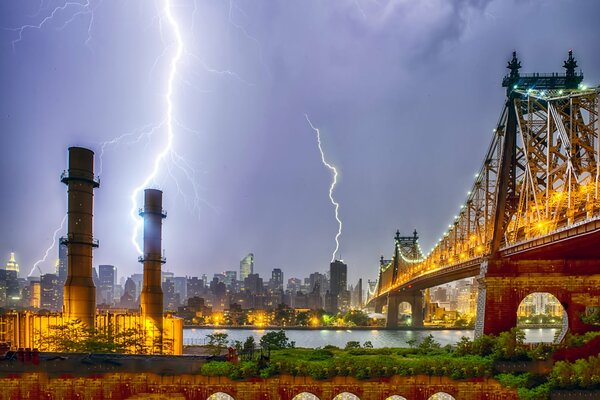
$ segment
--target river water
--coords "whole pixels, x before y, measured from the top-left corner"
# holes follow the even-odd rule
[[[295,341],[296,347],[314,348],[329,345],[344,347],[348,341],[357,341],[362,344],[367,341],[371,342],[374,347],[409,347],[407,341],[414,339],[420,341],[429,334],[433,335],[434,339],[443,346],[449,344],[456,344],[463,336],[473,339],[473,330],[359,330],[322,330],[315,329],[311,330],[286,330],[286,334],[290,341]],[[216,333],[226,333],[230,341],[238,340],[243,342],[248,336],[253,336],[257,342],[269,330],[259,329],[224,329],[202,328],[185,328],[183,333],[184,345],[201,345],[206,343],[206,335]],[[552,342],[558,329],[540,328],[542,329],[524,329],[526,336],[526,342],[534,343],[541,342]]]

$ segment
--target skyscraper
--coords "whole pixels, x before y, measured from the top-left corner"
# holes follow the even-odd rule
[[[240,281],[244,281],[248,276],[249,275],[253,273],[254,261],[254,253],[250,253],[240,261]]]
[[[347,289],[347,265],[341,261],[335,259],[330,265],[330,292],[336,295]]]
[[[60,298],[60,293],[63,288],[59,283],[57,274],[45,274],[41,275],[40,282],[40,308],[45,309],[52,311],[58,311],[61,309]]]
[[[270,283],[270,286],[272,290],[282,290],[283,288],[283,281],[284,283],[283,273],[281,269],[279,268],[274,268],[272,271],[272,275]]]
[[[326,304],[329,312],[337,313],[339,310],[342,302],[346,307],[346,303],[349,303],[349,293],[347,293],[347,265],[339,260],[334,260],[330,265],[330,288],[326,300]]]
[[[114,301],[115,268],[113,265],[99,265],[99,284],[98,288],[99,298],[99,303],[104,304],[113,305]]]
[[[237,279],[237,272],[235,271],[225,271],[224,276],[225,274],[225,278],[224,283],[225,283],[227,287],[235,286]]]
[[[4,268],[8,271],[15,271],[18,277],[19,271],[19,265],[20,264],[16,263],[15,257],[15,253],[11,251],[9,260],[6,264],[6,268]]]
[[[64,243],[62,241],[59,245],[58,265],[57,272],[58,278],[60,283],[63,284],[66,280],[68,272],[68,259],[67,252],[68,246]]]

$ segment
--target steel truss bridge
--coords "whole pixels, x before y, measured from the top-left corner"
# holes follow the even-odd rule
[[[583,323],[580,317],[588,307],[600,306],[600,161],[599,88],[588,88],[582,84],[583,74],[576,71],[577,64],[570,50],[568,58],[564,63],[565,73],[539,74],[520,74],[521,65],[515,53],[507,68],[511,71],[503,80],[507,98],[495,128],[492,140],[467,197],[443,236],[427,255],[420,250],[416,233],[411,237],[396,236],[392,260],[381,259],[377,283],[369,289],[368,305],[380,313],[383,305],[387,305],[387,327],[396,327],[398,322],[398,307],[401,302],[411,303],[413,326],[423,325],[423,289],[468,277],[477,277],[478,291],[476,334],[496,334],[516,326],[518,304],[531,292],[548,292],[556,296],[566,310],[564,322],[572,332],[579,333],[598,328]]]

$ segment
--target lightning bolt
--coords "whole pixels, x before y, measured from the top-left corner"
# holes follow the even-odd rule
[[[29,30],[42,30],[45,26],[57,21],[63,13],[67,13],[67,18],[56,30],[62,30],[79,16],[88,16],[87,38],[84,43],[91,50],[89,43],[92,37],[92,31],[94,23],[94,11],[102,1],[98,1],[93,7],[89,0],[83,2],[71,1],[67,1],[62,5],[56,7],[39,22],[36,24],[26,24],[16,28],[4,28],[10,31],[17,32],[18,37],[10,43],[14,52],[17,44],[23,40],[24,33]],[[43,1],[34,17],[40,14],[44,8]]]
[[[52,244],[47,248],[43,257],[34,263],[32,268],[28,276],[29,278],[33,274],[35,269],[38,268],[39,270],[39,264],[46,261],[48,257],[51,250],[55,247],[58,233],[62,230],[66,221],[67,215],[65,215],[62,220],[59,228],[56,229],[53,234]],[[41,268],[40,271],[40,277],[41,275]]]
[[[333,196],[333,192],[337,183],[338,172],[335,166],[327,162],[322,146],[320,134],[320,130],[313,125],[309,118],[307,114],[304,114],[307,121],[312,129],[316,132],[318,147],[321,156],[321,160],[324,165],[332,172],[332,182],[329,188],[329,192],[328,192],[330,201],[334,207],[335,213],[335,218],[338,224],[338,230],[335,239],[336,245],[334,250],[332,254],[332,263],[335,259],[335,256],[339,249],[339,238],[341,234],[342,230],[342,222],[339,216],[339,203],[335,201]]]
[[[103,157],[109,149],[125,144],[136,144],[147,138],[146,146],[150,143],[150,138],[157,134],[164,135],[166,140],[161,150],[155,157],[152,169],[140,185],[136,187],[131,194],[131,209],[129,213],[134,225],[131,240],[138,253],[143,253],[137,239],[143,221],[137,214],[136,200],[139,196],[141,191],[157,180],[159,173],[163,168],[176,187],[178,195],[183,197],[187,207],[199,213],[201,203],[217,212],[221,211],[201,197],[201,189],[197,182],[197,168],[174,149],[174,139],[176,131],[182,130],[198,135],[199,133],[185,126],[174,117],[174,105],[173,101],[176,79],[184,85],[195,86],[178,73],[184,58],[194,64],[190,72],[196,76],[197,66],[209,73],[236,80],[252,87],[253,83],[248,82],[235,72],[228,69],[218,69],[210,67],[206,62],[194,54],[188,52],[185,48],[181,27],[173,11],[174,1],[165,0],[157,6],[158,13],[154,20],[158,21],[164,48],[150,69],[149,76],[150,79],[159,62],[171,54],[168,64],[169,68],[165,96],[166,109],[164,118],[158,122],[152,123],[99,144],[101,150],[99,156],[99,176],[103,171]],[[13,48],[23,40],[28,30],[41,30],[51,26],[60,31],[79,18],[88,16],[86,46],[89,46],[95,21],[94,10],[101,4],[103,0],[66,0],[53,9],[42,1],[36,14],[30,17],[40,22],[7,29],[18,33],[12,44]],[[260,51],[260,43],[247,32],[242,26],[235,23],[231,16],[233,7],[243,13],[231,0],[229,6],[229,23],[243,33],[245,37],[256,43]],[[189,198],[184,190],[181,180],[186,180],[191,186],[193,199]],[[194,0],[192,14],[192,32],[195,22],[195,16],[199,7]],[[165,28],[172,32],[173,39],[166,41],[162,32]],[[182,174],[183,178],[178,178],[176,174]]]
[[[42,30],[47,26],[58,22],[62,17],[67,18],[55,29],[62,30],[76,19],[77,17],[88,16],[87,37],[84,43],[91,50],[89,43],[92,38],[92,32],[94,21],[94,11],[102,1],[97,1],[93,6],[89,0],[82,1],[84,2],[72,1],[66,1],[61,5],[54,8],[48,13],[36,24],[25,24],[15,28],[3,28],[9,31],[17,32],[17,38],[11,41],[11,45],[14,52],[18,43],[23,40],[25,32],[29,30]],[[58,235],[64,228],[67,217],[65,214],[58,228],[54,230],[51,244],[45,251],[43,257],[34,263],[27,277],[32,275],[37,267],[41,276],[40,264],[46,262],[51,251],[56,245]],[[36,13],[30,17],[36,18],[49,8],[49,5],[44,5],[44,1],[42,1]]]
[[[137,207],[137,198],[142,190],[148,186],[156,177],[159,171],[162,161],[169,155],[173,155],[174,124],[173,111],[173,103],[174,83],[177,72],[177,68],[184,52],[184,45],[180,27],[172,12],[172,5],[170,0],[165,0],[165,4],[164,11],[167,21],[172,28],[175,39],[175,53],[170,61],[170,68],[167,83],[166,100],[167,106],[165,123],[166,125],[166,144],[162,151],[156,156],[151,173],[145,179],[139,186],[135,188],[131,196],[131,201],[132,207],[130,211],[130,215],[134,222],[134,227],[131,240],[138,253],[142,255],[142,250],[137,241],[137,237],[143,221],[136,213]]]

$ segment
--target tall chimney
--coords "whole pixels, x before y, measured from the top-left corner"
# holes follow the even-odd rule
[[[61,243],[66,244],[68,249],[68,272],[64,287],[64,299],[63,312],[70,321],[78,319],[90,328],[95,326],[96,303],[95,288],[92,277],[92,249],[99,246],[97,240],[93,239],[93,189],[99,187],[99,181],[94,176],[93,168],[94,154],[92,150],[78,147],[69,147],[69,169],[61,174],[61,181],[68,186],[68,228],[66,237],[61,238]]]
[[[153,349],[157,347],[162,348],[163,310],[163,299],[161,269],[161,265],[167,261],[161,256],[162,238],[162,219],[166,217],[166,213],[162,208],[162,191],[154,189],[144,189],[145,199],[144,208],[140,210],[140,214],[144,219],[144,237],[143,242],[144,254],[138,258],[144,264],[143,285],[140,302],[141,312],[148,339],[152,341]]]

